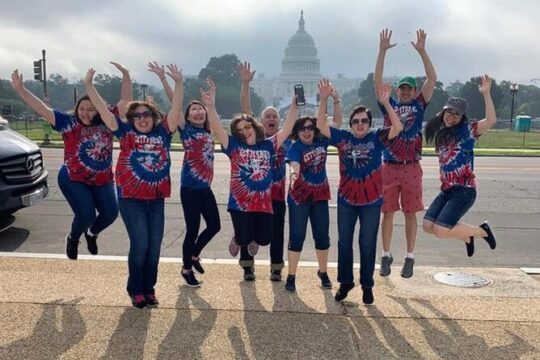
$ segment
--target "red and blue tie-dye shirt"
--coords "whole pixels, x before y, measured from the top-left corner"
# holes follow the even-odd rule
[[[428,104],[425,100],[421,91],[412,102],[408,104],[402,104],[393,98],[390,98],[390,103],[403,124],[403,129],[400,134],[389,142],[388,147],[383,148],[383,159],[391,161],[405,161],[420,160],[422,151],[422,126],[425,110]],[[384,118],[384,127],[391,127],[391,121],[383,105],[378,103]]]
[[[271,188],[271,194],[272,200],[279,201],[285,201],[285,193],[286,179],[285,175],[286,171],[286,167],[285,158],[287,151],[291,144],[291,139],[286,139],[282,145],[277,151],[274,158],[273,167],[273,180]]]
[[[349,131],[341,130],[330,127],[331,136],[330,140],[330,144],[337,147],[339,156],[340,181],[338,191],[338,202],[346,205],[355,206],[377,205],[382,204],[382,180],[381,176],[382,152],[387,141],[388,135],[390,128],[380,129],[368,132],[363,138],[356,137]]]
[[[437,152],[439,160],[441,187],[442,192],[454,186],[463,186],[472,188],[476,187],[474,171],[474,147],[475,141],[480,135],[478,132],[478,122],[463,122],[455,127],[455,141],[453,141],[438,147]]]
[[[275,135],[254,145],[248,145],[229,135],[228,147],[224,151],[231,161],[230,190],[228,205],[228,210],[248,212],[254,212],[273,213],[271,193],[270,189],[272,182],[273,173],[272,168],[277,145],[277,138]]]
[[[305,145],[299,140],[294,142],[290,147],[285,158],[287,162],[298,162],[300,165],[300,172],[298,175],[293,187],[289,191],[287,199],[289,205],[294,204],[298,205],[313,201],[322,201],[331,199],[329,185],[326,170],[327,148],[330,142],[326,137],[315,141],[310,145]]]
[[[169,153],[172,135],[169,130],[166,121],[161,122],[149,133],[144,134],[137,131],[132,124],[123,122],[117,117],[118,130],[113,133],[120,141],[120,152],[115,172],[118,197],[145,200],[151,200],[169,197],[171,192],[170,169],[171,162]]]
[[[186,122],[183,130],[181,130],[180,135],[184,150],[184,155],[181,173],[181,186],[194,189],[202,189],[210,187],[213,179],[214,169],[214,141],[212,135],[203,128],[198,128],[193,126],[188,122]]]
[[[112,164],[112,152],[113,134],[104,124],[88,126],[79,121],[74,115],[57,111],[54,111],[55,121],[53,128],[61,134],[64,142],[64,165],[66,166],[70,180],[80,182],[94,186],[99,186],[107,184],[113,181]]]

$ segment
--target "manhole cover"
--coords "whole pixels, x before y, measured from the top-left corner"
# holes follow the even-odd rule
[[[474,288],[483,287],[492,284],[493,280],[479,276],[478,275],[460,272],[440,272],[433,275],[433,278],[437,281],[447,285],[459,287]]]

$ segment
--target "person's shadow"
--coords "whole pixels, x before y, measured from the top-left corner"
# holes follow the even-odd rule
[[[29,230],[22,228],[12,227],[7,230],[0,232],[0,251],[8,252],[12,252],[18,249],[28,238],[30,234]]]
[[[36,323],[31,335],[26,338],[21,339],[0,348],[0,359],[37,359],[41,360],[56,359],[80,342],[84,337],[86,333],[86,326],[82,317],[76,306],[80,299],[76,299],[68,302],[63,302],[60,300],[42,305],[43,311],[41,316]],[[57,315],[61,312],[61,316]]]
[[[432,350],[442,359],[476,358],[495,359],[499,359],[512,354],[512,358],[519,358],[524,354],[530,352],[537,351],[537,349],[519,336],[507,330],[504,331],[512,337],[512,342],[508,345],[490,347],[482,337],[465,331],[456,320],[451,319],[448,315],[435,307],[430,301],[422,299],[410,299],[432,312],[448,331],[443,331],[441,327],[435,326],[432,320],[424,318],[425,316],[413,308],[406,299],[398,297],[392,297],[421,327],[425,337]]]
[[[114,360],[119,359],[143,359],[145,345],[148,327],[151,315],[151,311],[147,309],[139,309],[128,306],[124,311],[114,332],[109,343],[106,353],[102,358]]]
[[[210,304],[199,295],[196,289],[180,286],[180,290],[175,308],[176,316],[174,321],[167,335],[159,346],[157,359],[202,359],[203,355],[201,351],[201,348],[206,338],[212,330],[215,324],[217,317],[217,311],[212,308]],[[193,318],[193,309],[189,309],[189,301],[198,311],[200,316]]]

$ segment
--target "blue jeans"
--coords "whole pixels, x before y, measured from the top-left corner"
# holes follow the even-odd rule
[[[354,206],[338,203],[337,217],[339,238],[338,243],[338,281],[342,284],[350,284],[354,283],[353,270],[353,235],[358,218],[360,222],[359,238],[358,238],[360,253],[360,283],[363,288],[372,288],[374,285],[373,275],[375,266],[377,239],[380,217],[381,205],[365,206]]]
[[[424,219],[428,220],[438,225],[448,228],[454,227],[465,214],[473,205],[476,199],[476,189],[462,186],[454,186],[444,191],[440,192],[438,196],[432,202],[425,214]]]
[[[130,239],[130,246],[128,258],[128,263],[129,273],[127,285],[127,291],[130,296],[155,294],[154,287],[157,281],[158,267],[161,247],[164,231],[164,199],[149,200],[127,199],[120,198],[118,201],[121,215]]]
[[[62,166],[58,174],[58,184],[64,196],[68,202],[74,214],[70,234],[71,241],[78,241],[81,235],[88,229],[94,234],[98,234],[114,222],[118,215],[118,208],[115,190],[113,182],[100,186],[94,186],[79,182],[70,180],[68,174],[66,166]]]
[[[289,203],[289,239],[288,250],[301,253],[306,234],[308,217],[310,221],[316,250],[326,250],[330,247],[329,234],[329,216],[328,201],[317,201],[315,202],[308,202],[303,204],[297,205],[293,203]]]

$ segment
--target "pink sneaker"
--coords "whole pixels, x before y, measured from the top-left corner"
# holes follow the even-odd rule
[[[230,241],[229,246],[229,252],[232,257],[236,257],[238,254],[240,250],[240,246],[237,243],[235,239],[235,236],[233,236]]]

